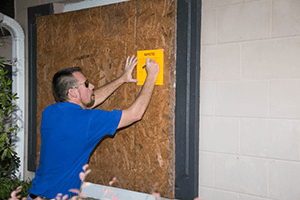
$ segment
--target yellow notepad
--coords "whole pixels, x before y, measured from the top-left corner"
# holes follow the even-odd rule
[[[137,79],[140,81],[136,84],[139,85],[143,85],[145,81],[147,76],[146,69],[142,67],[146,65],[146,58],[148,57],[155,60],[159,64],[160,70],[155,85],[163,85],[163,73],[164,57],[163,50],[161,49],[157,50],[147,50],[137,51],[138,64],[137,65]]]

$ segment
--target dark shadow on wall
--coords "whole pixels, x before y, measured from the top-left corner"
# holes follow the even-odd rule
[[[1,0],[0,3],[0,12],[5,15],[14,19],[15,14],[14,11],[14,0]],[[3,36],[9,36],[10,34],[8,30],[4,28],[1,28],[0,33],[0,37]]]

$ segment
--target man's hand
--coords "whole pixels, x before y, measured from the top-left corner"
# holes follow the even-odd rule
[[[131,59],[128,55],[126,62],[125,69],[122,75],[123,79],[124,77],[124,82],[130,83],[128,82],[133,82],[137,83],[138,81],[137,79],[133,79],[132,76],[132,72],[134,68],[138,62],[137,58],[134,56],[131,57]]]
[[[159,67],[158,63],[154,60],[148,57],[147,56],[146,63],[146,71],[148,76],[154,76],[156,78],[159,73],[160,68]]]

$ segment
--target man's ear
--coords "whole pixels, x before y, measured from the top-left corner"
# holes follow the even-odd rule
[[[75,92],[78,90],[75,88],[72,88],[68,89],[68,98],[70,99],[74,99],[75,97],[75,100],[78,96],[78,92]]]

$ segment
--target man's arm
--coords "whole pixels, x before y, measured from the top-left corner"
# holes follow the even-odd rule
[[[155,62],[157,61],[147,58],[146,65],[147,77],[142,89],[135,101],[127,108],[123,110],[122,115],[118,128],[121,128],[129,125],[135,122],[140,120],[144,114],[149,104],[153,91],[157,76],[159,72],[159,65]]]
[[[122,75],[113,81],[109,83],[94,90],[95,99],[95,103],[94,104],[91,108],[93,108],[97,106],[103,102],[118,88],[123,84],[127,82],[127,83],[132,82],[138,82],[138,80],[132,78],[132,72],[137,63],[137,58],[134,56],[130,57],[127,58],[125,69]]]

